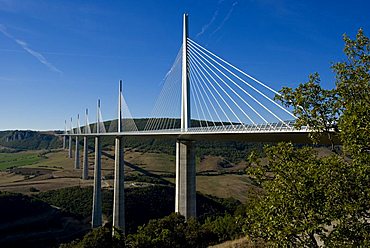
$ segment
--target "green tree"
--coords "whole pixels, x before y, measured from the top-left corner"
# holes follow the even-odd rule
[[[342,140],[347,150],[354,156],[364,158],[368,160],[369,156],[370,142],[370,63],[370,43],[369,38],[365,36],[362,29],[360,29],[355,40],[351,40],[348,36],[344,35],[345,46],[344,51],[347,57],[347,61],[335,64],[333,68],[336,73],[336,90],[340,98],[340,102],[344,110],[339,122]]]
[[[110,228],[104,227],[100,227],[98,228],[92,230],[92,231],[85,235],[81,241],[79,240],[74,241],[68,244],[63,244],[59,247],[62,248],[118,248],[125,247],[124,242],[124,237],[119,237],[122,239],[120,239],[116,237],[112,237],[112,233]]]
[[[207,247],[209,241],[207,237],[207,232],[202,230],[200,224],[195,220],[186,221],[183,216],[174,213],[159,220],[152,220],[146,225],[139,227],[137,233],[127,236],[126,245],[128,247],[166,248],[185,247]]]
[[[267,147],[265,150],[268,161],[267,165],[261,165],[257,160],[254,165],[261,169],[256,173],[252,173],[261,183],[266,193],[247,213],[247,222],[243,229],[252,238],[262,238],[269,242],[278,246],[285,246],[294,245],[304,247],[319,247],[315,237],[323,238],[327,234],[325,226],[331,224],[332,220],[340,218],[343,204],[349,204],[348,191],[351,187],[351,182],[347,176],[349,168],[342,158],[336,155],[323,158],[319,158],[313,148],[294,148],[292,144],[281,143],[276,146]]]
[[[336,74],[336,87],[331,90],[321,88],[318,74],[311,75],[308,82],[300,85],[295,89],[285,88],[281,90],[282,95],[276,97],[286,106],[291,106],[297,118],[296,127],[308,126],[313,130],[312,137],[316,142],[324,132],[334,146],[334,134],[338,134],[344,147],[345,154],[320,157],[310,148],[295,148],[290,144],[283,144],[265,149],[268,161],[267,165],[262,165],[253,153],[249,159],[252,167],[249,171],[264,188],[266,192],[248,212],[244,229],[246,234],[253,238],[263,238],[272,245],[285,247],[290,246],[318,247],[318,240],[331,247],[368,247],[370,243],[370,213],[369,208],[370,196],[370,78],[370,42],[360,29],[355,39],[351,40],[348,36],[344,36],[345,46],[344,50],[347,60],[333,65],[333,69]]]
[[[309,81],[301,84],[295,89],[284,87],[280,90],[281,94],[274,97],[278,100],[281,101],[284,106],[289,107],[293,107],[293,113],[297,118],[295,124],[295,128],[302,128],[304,125],[310,127],[314,132],[310,133],[310,138],[316,143],[318,142],[323,132],[326,134],[332,146],[333,151],[335,142],[333,136],[338,130],[338,118],[341,111],[340,105],[338,105],[338,101],[339,97],[337,91],[334,89],[330,90],[324,89],[320,86],[320,78],[318,72],[309,76]]]
[[[345,46],[344,51],[347,57],[347,61],[341,62],[334,65],[333,68],[336,73],[336,89],[340,98],[340,104],[342,104],[343,112],[339,120],[340,135],[345,149],[351,159],[351,166],[354,183],[351,189],[353,203],[342,207],[346,210],[344,215],[338,221],[337,227],[331,234],[330,245],[345,247],[355,246],[370,247],[370,225],[369,221],[370,217],[369,207],[370,199],[370,100],[370,42],[369,38],[365,36],[361,28],[356,35],[356,39],[352,40],[346,35],[344,35]]]

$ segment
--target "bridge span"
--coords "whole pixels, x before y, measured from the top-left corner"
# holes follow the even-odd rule
[[[135,122],[132,118],[122,94],[122,81],[120,81],[118,99],[118,115],[116,120],[110,122],[110,126],[107,132],[105,124],[102,119],[99,99],[97,106],[97,118],[95,127],[91,128],[89,123],[87,109],[85,116],[85,124],[81,129],[78,115],[76,128],[72,128],[72,118],[70,129],[65,128],[63,136],[63,148],[69,147],[68,157],[72,159],[72,138],[76,139],[75,152],[75,169],[79,169],[79,138],[83,137],[83,156],[82,179],[88,180],[88,151],[87,138],[93,138],[95,142],[94,179],[92,226],[94,228],[102,225],[101,170],[101,137],[115,137],[115,162],[114,185],[113,218],[113,233],[117,230],[125,231],[124,162],[124,137],[149,137],[161,139],[170,138],[176,140],[176,180],[175,211],[185,216],[186,219],[196,216],[196,194],[195,141],[206,140],[225,140],[272,143],[285,141],[300,144],[312,143],[308,135],[313,131],[308,127],[296,129],[293,121],[285,121],[297,118],[289,110],[280,105],[271,97],[264,90],[275,95],[279,93],[243,71],[188,38],[188,16],[184,13],[183,20],[183,40],[182,45],[174,64],[165,78],[165,82],[159,98],[154,106],[153,117],[147,121],[145,128],[138,129]],[[328,136],[324,133],[319,140],[319,144],[330,144]],[[175,108],[175,112],[165,113],[163,106]],[[180,110],[180,118],[173,118],[177,110]],[[174,101],[179,98],[179,105]],[[250,93],[247,88],[255,93]]]
[[[308,144],[313,143],[309,135],[312,131],[305,129],[297,129],[273,130],[257,130],[253,131],[235,130],[227,130],[229,131],[222,130],[218,131],[196,130],[189,129],[186,133],[179,129],[175,130],[144,131],[130,132],[119,132],[103,133],[95,134],[97,133],[83,134],[69,134],[66,136],[77,137],[94,137],[98,136],[103,137],[129,137],[148,138],[165,139],[169,138],[176,139],[197,141],[208,140],[216,140],[254,142],[269,143],[286,142],[290,142],[294,144]],[[324,145],[330,145],[331,143],[327,136],[323,134],[317,143]],[[338,143],[339,139],[334,141]]]

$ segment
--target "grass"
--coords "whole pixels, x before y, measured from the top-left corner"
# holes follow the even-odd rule
[[[223,243],[216,245],[210,247],[213,248],[253,248],[266,247],[266,243],[265,243],[262,241],[253,242],[248,239],[249,238],[244,237],[242,238],[230,241],[227,241]]]
[[[42,159],[32,164],[28,164],[24,166],[31,168],[40,168],[61,169],[71,169],[73,168],[74,158],[72,159],[68,159],[67,156],[67,151],[58,151],[54,152],[46,153],[45,158],[47,159]]]
[[[241,201],[242,202],[247,202],[248,199],[255,198],[258,193],[259,193],[259,189],[251,184],[247,175],[243,175],[225,174],[226,175],[204,176],[197,176],[196,180],[197,186],[197,191],[207,194],[213,195],[221,198],[225,198],[232,197]]]
[[[126,152],[125,156],[125,160],[153,173],[159,174],[166,173],[175,173],[175,156],[170,155],[162,153],[150,153],[130,152]]]
[[[0,170],[4,170],[11,167],[17,167],[34,164],[39,162],[44,159],[40,155],[39,157],[39,152],[21,152],[17,153],[0,153]]]
[[[32,151],[12,154],[10,153],[0,153],[0,170],[14,166],[19,166],[36,169],[40,168],[45,169],[53,169],[54,180],[39,179],[43,180],[43,184],[35,184],[35,187],[43,191],[47,190],[47,187],[56,188],[63,187],[64,184],[56,185],[61,183],[56,178],[61,178],[68,183],[72,185],[78,185],[80,181],[79,178],[81,171],[77,171],[73,169],[74,159],[67,159],[67,151],[60,150],[45,154],[43,158],[38,156],[39,152]],[[232,197],[244,202],[258,194],[258,189],[252,185],[247,175],[225,174],[215,175],[197,175],[197,190],[205,194],[209,194],[220,197]],[[125,151],[125,160],[134,165],[136,167],[125,166],[125,175],[140,174],[146,171],[149,173],[155,174],[170,182],[175,183],[175,156],[161,153],[145,153],[130,151]],[[221,158],[212,156],[208,156],[201,164],[199,157],[196,162],[198,168],[197,171],[204,169],[211,169],[218,170],[217,161]],[[103,156],[102,158],[103,176],[109,175],[114,176],[114,159]],[[93,176],[94,153],[89,153],[89,176]],[[12,182],[5,174],[0,181],[0,185],[6,185]],[[32,181],[29,181],[25,190],[29,190],[32,185]],[[19,180],[18,176],[14,178],[13,182]],[[15,189],[21,190],[23,188],[19,187]],[[75,180],[72,182],[68,182],[68,180]],[[107,152],[112,155],[112,152]]]

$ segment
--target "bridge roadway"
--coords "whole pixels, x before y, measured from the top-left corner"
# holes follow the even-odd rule
[[[76,137],[74,136],[97,137],[140,137],[165,138],[171,138],[181,140],[201,141],[208,140],[224,140],[235,141],[258,142],[270,142],[274,143],[279,142],[291,142],[297,144],[309,144],[313,141],[308,137],[311,132],[306,128],[302,129],[284,128],[272,129],[274,128],[244,129],[237,129],[232,128],[228,129],[220,129],[218,131],[216,126],[211,128],[188,128],[187,131],[179,129],[171,129],[147,131],[126,131],[120,132],[98,133],[64,134],[62,135]],[[327,145],[331,144],[328,136],[323,134],[318,142],[320,144]],[[339,145],[339,140],[335,138],[334,142]]]

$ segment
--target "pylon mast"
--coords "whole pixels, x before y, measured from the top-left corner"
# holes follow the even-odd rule
[[[188,57],[187,52],[188,48],[187,44],[188,32],[188,14],[185,13],[183,16],[183,34],[182,55],[182,93],[181,114],[181,130],[183,131],[187,131],[190,126],[190,89],[189,84],[188,63]]]

